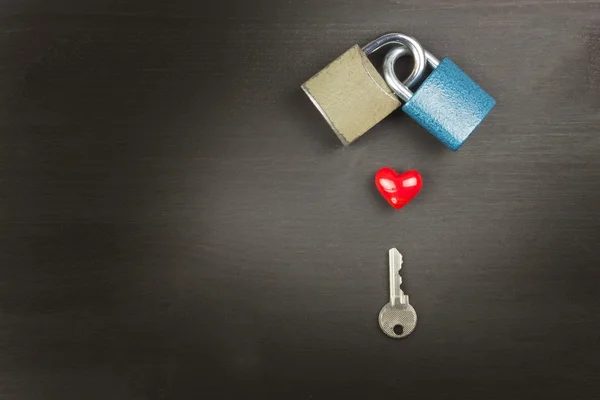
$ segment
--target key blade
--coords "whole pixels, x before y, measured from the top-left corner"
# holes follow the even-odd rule
[[[401,253],[395,248],[389,249],[389,270],[390,292],[390,303],[393,307],[398,304],[404,304],[408,303],[408,296],[406,296],[400,287],[402,283],[402,279],[400,275],[400,270],[402,266],[403,259]]]

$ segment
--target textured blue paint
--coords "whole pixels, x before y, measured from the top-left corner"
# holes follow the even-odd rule
[[[463,143],[483,120],[494,106],[496,101],[448,58],[444,58],[438,66],[423,83],[410,100],[403,106],[403,110],[443,143],[452,150],[458,150]]]

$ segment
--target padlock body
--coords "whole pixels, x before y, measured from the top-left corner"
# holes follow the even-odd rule
[[[483,120],[495,105],[495,100],[448,58],[444,58],[406,104],[402,107],[403,111],[409,115],[444,144],[452,150],[458,150],[465,141]]]
[[[366,132],[400,106],[398,99],[357,44],[301,86],[327,121],[344,145],[348,145]]]

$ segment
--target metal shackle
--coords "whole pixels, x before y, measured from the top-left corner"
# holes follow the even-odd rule
[[[413,93],[409,88],[415,82],[409,82],[408,79],[403,82],[399,80],[395,72],[394,67],[397,59],[409,53],[412,49],[408,50],[405,46],[401,46],[392,49],[386,54],[383,65],[384,78],[389,86],[399,98],[405,102],[407,102],[412,98]],[[426,50],[424,50],[426,60],[433,70],[439,66],[440,62],[436,57]],[[415,68],[417,63],[415,54]]]
[[[412,53],[414,60],[414,66],[412,71],[408,78],[404,81],[405,90],[401,95],[392,87],[397,96],[403,99],[408,96],[409,98],[413,95],[406,86],[411,87],[417,82],[421,80],[427,65],[427,53],[416,39],[406,35],[398,33],[390,33],[380,37],[363,47],[362,51],[368,56],[383,47],[389,44],[398,44],[400,46],[390,50],[398,52],[396,58],[409,53]],[[387,60],[389,56],[389,52],[385,59]],[[401,89],[398,85],[397,89]]]

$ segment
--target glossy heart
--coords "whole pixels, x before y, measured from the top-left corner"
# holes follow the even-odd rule
[[[375,182],[378,190],[390,205],[396,209],[400,209],[413,199],[420,191],[422,187],[422,178],[418,171],[412,170],[399,174],[395,170],[386,167],[379,170],[376,175]]]

